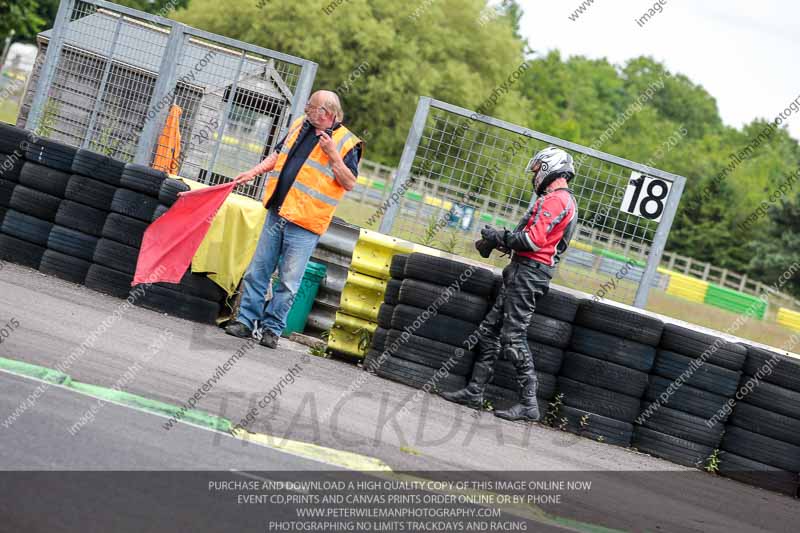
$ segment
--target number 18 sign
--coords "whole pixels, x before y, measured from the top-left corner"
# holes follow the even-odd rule
[[[665,207],[665,203],[671,188],[671,182],[658,178],[643,175],[633,170],[622,202],[621,211],[640,217],[659,222]]]

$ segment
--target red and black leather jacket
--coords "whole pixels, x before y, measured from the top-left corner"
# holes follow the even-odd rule
[[[513,232],[507,232],[505,240],[508,248],[514,251],[514,255],[528,258],[548,266],[553,267],[557,265],[562,254],[566,251],[577,226],[578,218],[577,202],[569,189],[560,187],[538,198],[532,207],[522,219]]]

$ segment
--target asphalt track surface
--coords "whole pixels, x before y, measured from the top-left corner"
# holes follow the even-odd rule
[[[283,340],[276,351],[257,346],[234,365],[199,402],[196,408],[239,422],[294,366],[301,365],[301,374],[259,413],[250,430],[352,452],[382,460],[394,470],[434,478],[451,475],[485,479],[517,478],[592,481],[591,491],[567,493],[560,504],[540,506],[553,515],[625,531],[796,531],[800,516],[800,501],[634,452],[602,444],[537,425],[522,425],[499,420],[487,413],[480,415],[427,394],[415,402],[413,389],[370,375],[341,361],[305,357],[306,348]],[[47,494],[61,489],[92,499],[93,486],[80,473],[64,474],[63,470],[150,470],[156,476],[165,470],[247,471],[272,472],[289,471],[316,472],[323,477],[340,475],[329,465],[240,442],[221,434],[181,424],[167,431],[161,426],[166,419],[113,405],[104,406],[95,419],[74,436],[67,430],[79,417],[87,398],[53,386],[9,427],[0,426],[0,469],[58,471],[68,480],[62,487],[47,473],[1,473],[5,493],[21,485],[0,516],[8,516],[10,502],[32,502],[15,506],[19,525],[41,522],[55,524],[62,510]],[[126,312],[65,370],[74,380],[110,388],[138,361],[143,367],[123,389],[137,395],[178,405],[185,403],[243,343],[216,328],[192,323],[134,307]],[[5,264],[0,272],[0,326],[13,319],[20,324],[0,345],[0,356],[53,368],[118,308],[122,301],[15,265]],[[213,517],[215,505],[199,505],[204,492],[185,491],[181,497],[131,501],[129,515],[117,515],[116,527],[81,529],[85,531],[124,531],[120,524],[135,523],[143,508],[177,516],[180,510]],[[16,409],[29,383],[4,375],[0,381],[0,422]],[[152,343],[165,331],[170,332],[170,343],[141,364]],[[38,531],[42,528],[7,528],[12,522],[0,520],[0,531]],[[37,479],[43,485],[38,492],[26,486],[24,480]],[[172,529],[150,528],[154,531],[198,531],[178,525]],[[410,413],[397,419],[391,418],[405,404]],[[242,531],[265,531],[248,521]],[[136,486],[135,478],[126,479],[126,486]],[[535,530],[553,530],[539,523]],[[587,530],[573,525],[567,529]]]

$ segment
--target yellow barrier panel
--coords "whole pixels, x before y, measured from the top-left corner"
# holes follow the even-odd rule
[[[574,241],[570,243],[570,247],[584,251],[588,252],[592,252],[592,246],[589,245],[584,243]]]
[[[425,194],[423,201],[425,204],[430,205],[434,207],[439,207],[445,210],[450,210],[454,204],[451,201],[442,199],[442,198],[426,195]]]
[[[708,282],[696,279],[686,275],[659,268],[658,271],[671,277],[666,292],[668,294],[694,302],[700,303],[704,303],[709,284]]]
[[[358,357],[364,357],[366,350],[362,351],[359,347],[365,332],[373,333],[377,327],[376,323],[350,316],[340,312],[337,312],[334,326],[329,333],[328,342],[328,348]]]
[[[414,249],[414,243],[361,228],[360,237],[354,249],[350,268],[340,302],[340,309],[336,314],[336,319],[328,341],[328,348],[359,357],[366,355],[366,349],[362,351],[359,347],[365,331],[373,332],[377,327],[377,315],[384,298],[387,281],[390,277],[389,270],[392,258],[396,253],[411,253]]]
[[[365,331],[374,332],[378,313],[384,299],[387,281],[390,277],[389,270],[392,258],[395,254],[422,253],[434,256],[447,258],[478,266],[489,266],[473,260],[366,229],[361,229],[360,236],[354,249],[349,272],[342,294],[339,310],[328,340],[328,348],[359,357],[366,355],[366,350],[359,350],[359,343]]]
[[[793,330],[800,331],[800,313],[784,308],[780,308],[777,314],[776,318],[778,323]]]
[[[430,205],[435,207],[439,207],[442,206],[442,202],[443,202],[441,198],[425,195],[423,200],[425,204]]]
[[[340,310],[350,316],[372,321],[377,321],[379,308],[384,299],[387,281],[369,276],[353,271],[349,271],[346,282],[341,295]]]
[[[390,278],[389,271],[392,256],[398,253],[411,253],[415,246],[407,241],[365,229],[361,229],[360,236],[353,253],[351,264],[351,269],[363,274],[386,280]]]

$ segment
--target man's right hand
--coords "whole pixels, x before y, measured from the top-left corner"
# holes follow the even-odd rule
[[[257,176],[248,172],[244,172],[240,174],[235,178],[235,183],[240,184],[248,182],[252,180]]]
[[[273,170],[277,162],[278,154],[274,152],[263,161],[251,169],[238,175],[235,180],[237,184],[241,184],[246,183],[252,180],[257,176],[263,173],[268,172]]]

